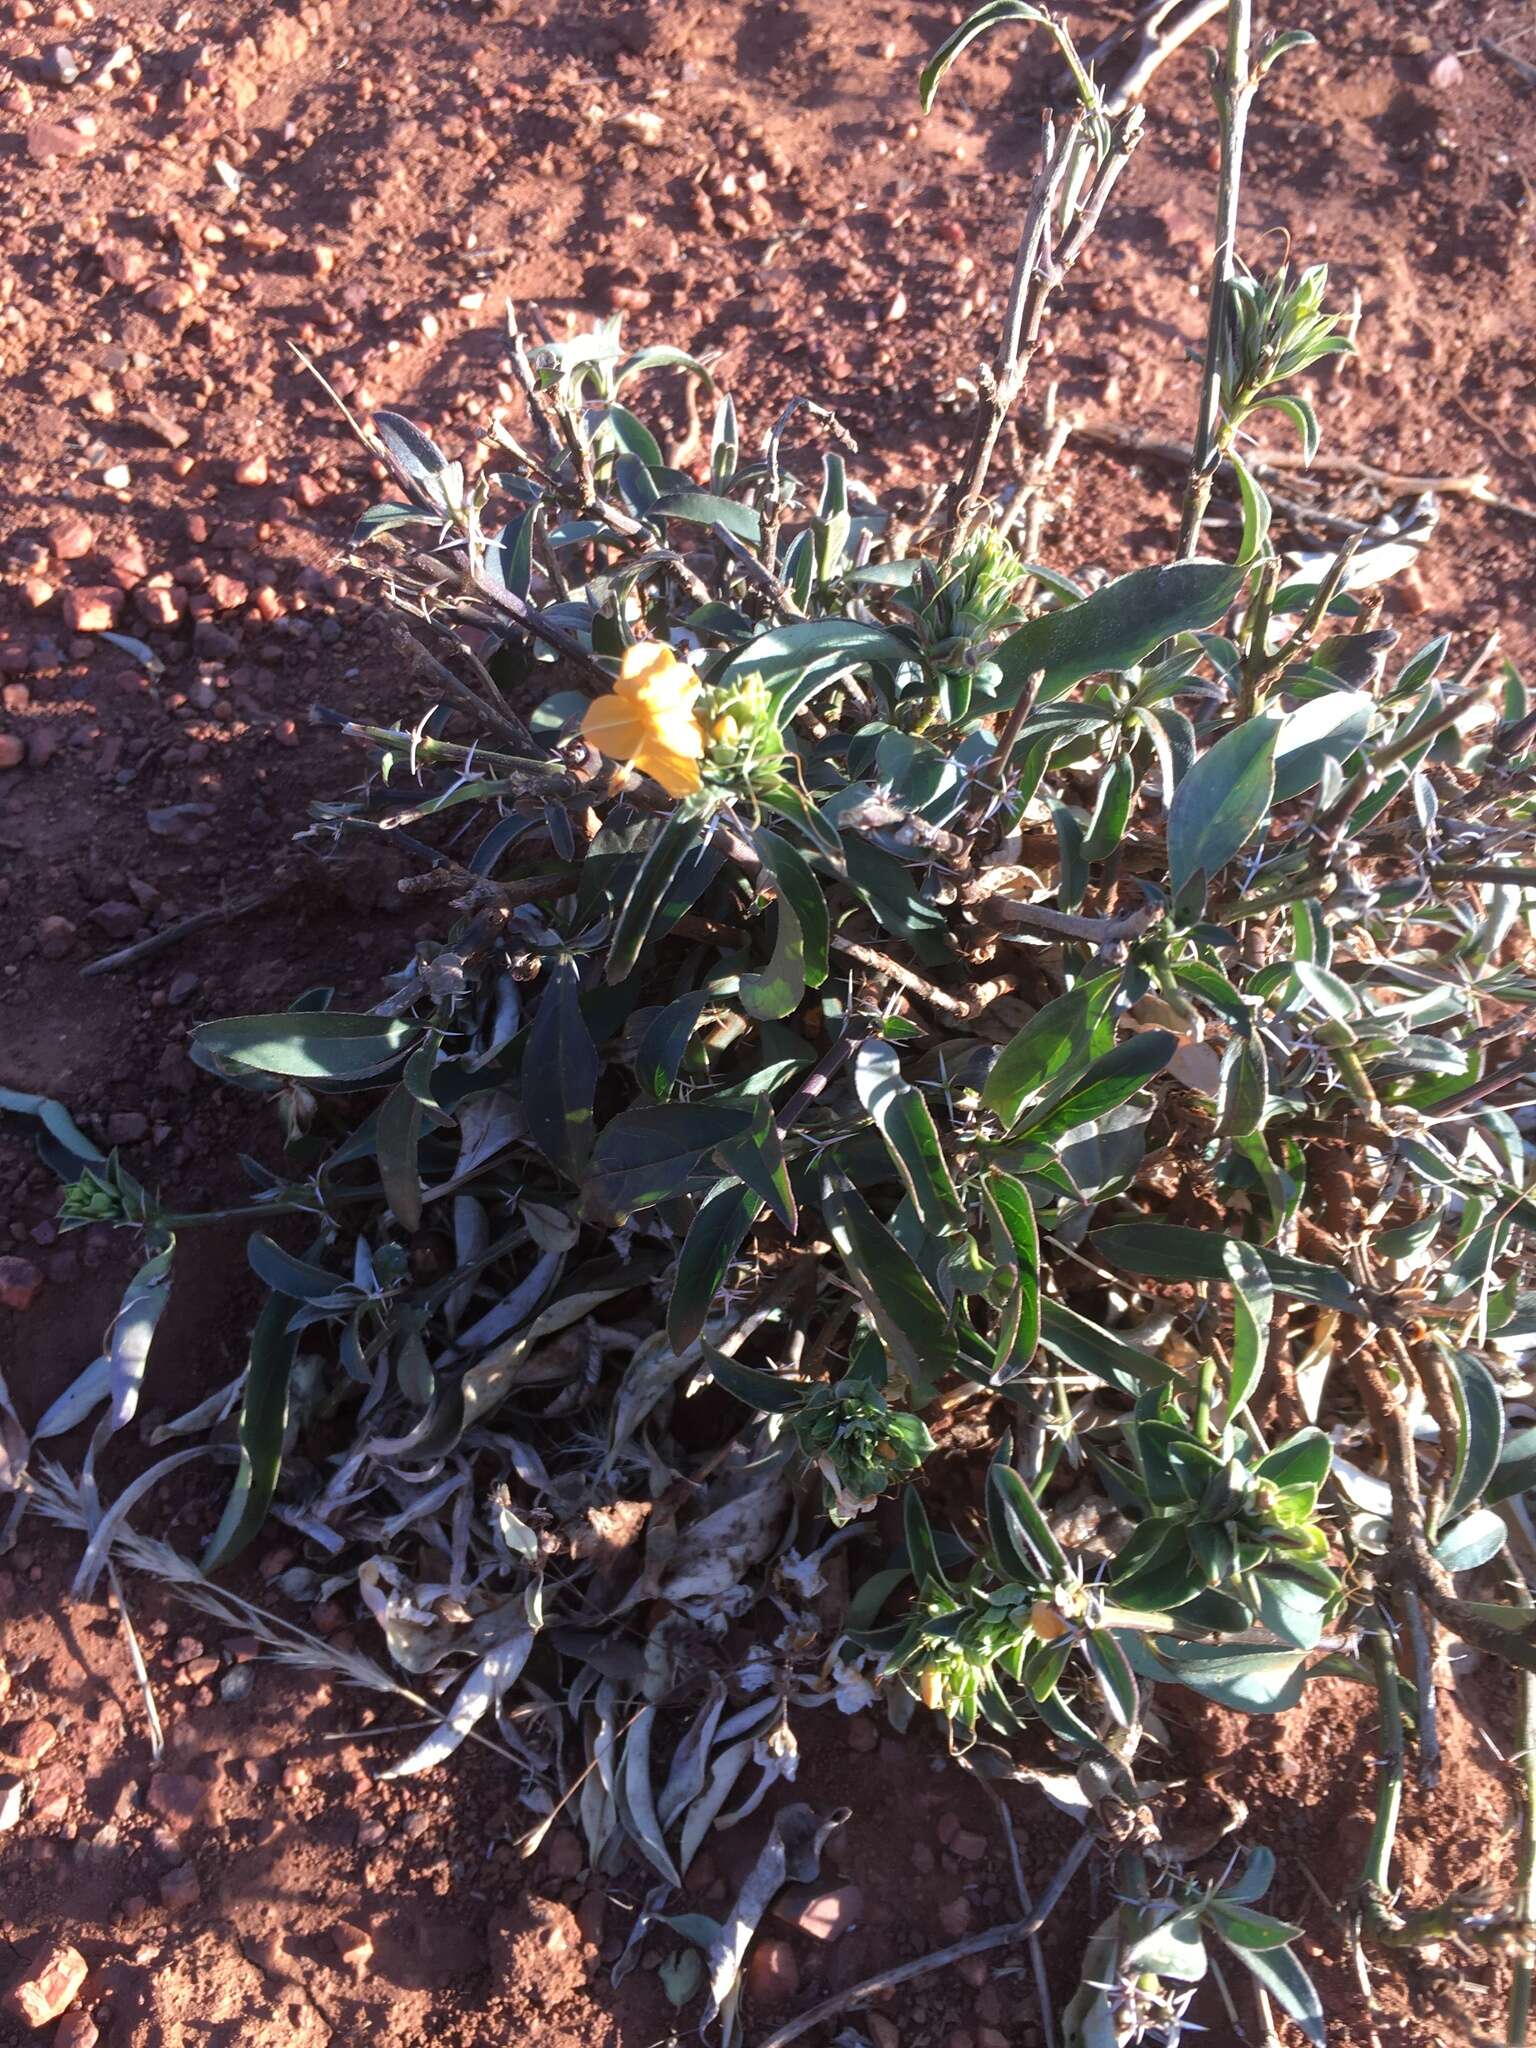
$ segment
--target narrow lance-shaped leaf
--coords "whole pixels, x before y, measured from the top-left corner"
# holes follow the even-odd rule
[[[1170,877],[1175,897],[1180,897],[1198,875],[1209,883],[1258,831],[1270,809],[1274,784],[1274,754],[1279,728],[1273,720],[1256,718],[1230,729],[1198,760],[1179,784],[1168,812],[1167,845]]]
[[[854,1083],[861,1102],[874,1119],[924,1228],[937,1237],[964,1225],[965,1212],[948,1167],[931,1112],[921,1093],[903,1079],[896,1047],[883,1039],[871,1037],[863,1042],[854,1061]]]
[[[1120,978],[1117,970],[1078,984],[1070,992],[1044,1005],[1006,1045],[993,1066],[981,1092],[982,1105],[1010,1127],[1028,1102],[1087,1066],[1092,1058],[1094,1036],[1108,1015]]]
[[[1168,638],[1213,624],[1229,609],[1247,577],[1247,568],[1206,561],[1188,561],[1136,570],[1109,583],[1079,603],[1039,615],[1005,640],[993,656],[1003,678],[992,697],[999,708],[1010,708],[1031,676],[1039,674],[1038,701],[1047,704],[1090,675],[1131,669]]]
[[[741,1001],[750,1016],[764,1020],[780,1019],[797,1009],[808,985],[817,986],[827,978],[829,919],[823,889],[802,853],[787,841],[769,832],[758,832],[753,840],[777,886],[775,943],[772,956],[764,972],[743,974],[740,982]]]
[[[201,1569],[210,1573],[232,1560],[247,1546],[263,1524],[277,1484],[287,1423],[289,1384],[299,1337],[290,1325],[298,1305],[293,1298],[272,1293],[265,1302],[253,1329],[238,1431],[240,1465],[220,1521],[204,1555]]]
[[[1234,1306],[1233,1345],[1227,1407],[1233,1415],[1241,1411],[1255,1388],[1263,1365],[1274,1304],[1274,1287],[1263,1259],[1253,1247],[1238,1240],[1226,1239],[1223,1248],[1224,1263],[1233,1288]]]
[[[911,1258],[853,1189],[828,1184],[822,1196],[823,1213],[852,1280],[891,1360],[909,1383],[919,1405],[932,1398],[939,1378],[955,1363],[956,1347],[940,1300]]]
[[[592,1152],[595,1096],[600,1058],[580,1006],[580,976],[575,960],[563,955],[552,969],[531,1028],[524,1056],[523,1106],[530,1135],[553,1166],[573,1180],[580,1181]]]

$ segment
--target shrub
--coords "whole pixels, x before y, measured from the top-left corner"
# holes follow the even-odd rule
[[[500,426],[474,475],[395,413],[359,427],[396,492],[357,536],[397,617],[403,677],[426,701],[395,728],[345,728],[373,751],[367,787],[310,827],[311,843],[381,834],[423,866],[410,893],[448,901],[444,937],[417,945],[372,1010],[341,1013],[326,989],[282,1012],[203,1024],[194,1056],[233,1085],[266,1094],[287,1136],[277,1175],[252,1163],[250,1262],[267,1289],[238,1417],[239,1473],[204,1566],[227,1564],[279,1497],[286,1454],[348,1431],[349,1447],[288,1468],[288,1521],[354,1572],[399,1664],[435,1690],[459,1681],[442,1726],[397,1771],[493,1725],[523,1769],[532,1810],[572,1800],[595,1861],[642,1854],[664,1897],[713,1825],[793,1775],[799,1710],[925,1711],[973,1763],[1042,1735],[1060,1761],[1044,1781],[1111,1859],[1119,1905],[1093,1938],[1067,2039],[1088,2045],[1172,2037],[1209,1959],[1240,1960],[1269,1997],[1320,2041],[1294,1928],[1259,1910],[1274,1859],[1262,1844],[1211,1881],[1185,1872],[1138,1777],[1150,1703],[1160,1686],[1260,1715],[1285,1709],[1318,1673],[1379,1689],[1385,1733],[1379,1813],[1353,1911],[1372,1938],[1418,1938],[1389,1875],[1407,1726],[1430,1769],[1436,1743],[1434,1646],[1443,1635],[1536,1671],[1529,1607],[1476,1591],[1532,1476],[1531,1431],[1505,1437],[1533,1304],[1517,1252],[1536,1217],[1510,1048],[1535,998],[1526,925],[1533,781],[1526,691],[1509,666],[1462,673],[1440,637],[1405,656],[1381,621],[1380,580],[1406,553],[1389,535],[1294,563],[1278,547],[1247,429],[1266,411],[1312,454],[1318,425],[1297,380],[1343,347],[1324,272],[1250,276],[1232,240],[1244,115],[1259,75],[1294,38],[1246,49],[1246,6],[1231,6],[1210,346],[1181,532],[1168,560],[1110,580],[1078,579],[1021,557],[1006,513],[987,495],[991,454],[1020,391],[1051,289],[1079,253],[1133,147],[1139,113],[1111,117],[1062,29],[1040,9],[994,0],[949,39],[923,76],[925,105],[966,42],[997,23],[1035,23],[1072,61],[1080,104],[1047,124],[997,362],[982,380],[973,442],[926,531],[905,530],[850,473],[845,432],[810,398],[789,406],[753,453],[717,393],[706,476],[672,464],[632,404],[649,375],[684,375],[714,394],[706,364],[668,346],[626,350],[617,324],[513,346],[532,442]],[[130,1223],[149,1249],[113,1337],[105,1434],[129,1415],[170,1278],[175,1218],[115,1161],[85,1159],[64,1216]],[[937,1454],[970,1474],[963,1508],[929,1520],[924,1468]],[[1233,560],[1201,551],[1223,463],[1241,525]],[[735,1960],[718,1928],[708,1946],[709,2012],[734,2013]],[[850,1600],[827,1591],[834,1550],[847,1562]],[[1459,1907],[1422,1923],[1472,1937]],[[808,490],[802,454],[820,443],[820,489]]]

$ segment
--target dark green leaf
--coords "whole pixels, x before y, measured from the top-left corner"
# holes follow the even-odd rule
[[[986,1497],[989,1531],[1002,1560],[1028,1584],[1037,1574],[1052,1586],[1067,1577],[1066,1556],[1020,1473],[996,1458],[987,1468]]]
[[[828,916],[823,889],[800,850],[775,834],[758,831],[752,841],[778,886],[775,943],[772,958],[764,972],[743,974],[740,985],[741,1001],[748,1014],[760,1020],[778,1020],[792,1013],[803,998],[807,985],[818,986],[827,978]]]
[[[761,540],[761,525],[756,512],[735,500],[696,490],[676,490],[660,495],[650,509],[650,518],[663,517],[711,527],[718,524],[736,538],[755,547]]]
[[[326,1011],[305,1013],[291,1012],[217,1020],[200,1026],[194,1035],[194,1045],[212,1056],[246,1069],[301,1080],[356,1080],[379,1073],[420,1039],[421,1027],[407,1020]]]
[[[903,1080],[896,1048],[881,1038],[866,1038],[854,1061],[854,1082],[861,1102],[873,1118],[901,1176],[922,1226],[937,1238],[964,1225],[965,1213],[944,1156],[933,1118],[921,1093]]]
[[[909,1383],[919,1406],[932,1398],[937,1383],[956,1363],[956,1345],[939,1298],[908,1254],[853,1189],[828,1184],[822,1196],[823,1213],[855,1287],[890,1358]]]
[[[1028,1102],[1087,1067],[1092,1057],[1094,1035],[1107,1016],[1121,979],[1118,970],[1081,983],[1041,1008],[1003,1049],[988,1076],[981,1095],[982,1105],[1010,1128]]]
[[[584,1192],[594,1212],[620,1218],[680,1193],[704,1154],[751,1129],[753,1108],[737,1104],[666,1104],[641,1106],[621,1113],[606,1125],[597,1140]]]
[[[1230,1940],[1218,1919],[1212,1915],[1217,1932],[1269,1994],[1295,2022],[1307,2040],[1318,2048],[1326,2048],[1326,2022],[1317,1992],[1301,1963],[1288,1948],[1256,1949]]]
[[[1170,877],[1176,898],[1200,875],[1209,883],[1257,832],[1270,810],[1274,783],[1273,757],[1279,728],[1272,720],[1257,717],[1226,732],[1195,764],[1179,784],[1168,812],[1167,840]]]
[[[1177,1035],[1164,1030],[1148,1030],[1123,1039],[1090,1065],[1080,1079],[1062,1091],[1059,1086],[1040,1108],[1023,1116],[1014,1135],[1048,1145],[1074,1129],[1107,1114],[1135,1095],[1152,1076],[1164,1069],[1179,1047]]]
[[[1088,1373],[1125,1392],[1138,1393],[1146,1387],[1171,1384],[1175,1376],[1170,1366],[1129,1344],[1054,1299],[1046,1297],[1041,1300],[1040,1345],[1072,1369]]]
[[[667,1320],[668,1342],[679,1356],[699,1339],[709,1313],[746,1236],[762,1206],[756,1194],[735,1181],[716,1188],[701,1205],[690,1226],[677,1263]]]
[[[1442,1455],[1447,1459],[1452,1473],[1444,1515],[1445,1522],[1451,1521],[1483,1497],[1500,1464],[1504,1440],[1504,1408],[1498,1387],[1488,1370],[1476,1356],[1460,1349],[1449,1352],[1450,1380],[1458,1411],[1459,1433],[1456,1446],[1442,1445]]]
[[[1124,671],[1142,660],[1168,638],[1212,624],[1230,607],[1248,574],[1245,568],[1207,561],[1190,561],[1141,569],[1114,580],[1079,603],[1039,615],[1004,641],[993,657],[1003,679],[993,695],[998,708],[1010,708],[1030,676],[1041,673],[1038,701],[1047,704],[1092,674]]]
[[[562,955],[551,970],[531,1027],[524,1057],[523,1106],[530,1136],[553,1166],[573,1181],[581,1181],[593,1148],[595,1094],[600,1065],[598,1053],[580,1006],[580,974],[575,960]]]
[[[1224,1235],[1166,1223],[1141,1222],[1112,1225],[1094,1233],[1093,1242],[1105,1260],[1127,1271],[1163,1279],[1220,1281],[1227,1277]],[[1341,1270],[1258,1247],[1276,1291],[1350,1314],[1361,1307],[1348,1277]]]
[[[424,1114],[422,1103],[403,1083],[393,1088],[378,1111],[375,1127],[375,1148],[386,1199],[397,1221],[406,1232],[414,1233],[420,1226],[423,1196],[418,1161],[419,1146]]]
[[[222,1516],[202,1560],[201,1569],[208,1574],[232,1560],[249,1544],[264,1522],[278,1479],[287,1424],[289,1384],[298,1338],[289,1327],[299,1303],[293,1298],[272,1293],[254,1323],[238,1430],[240,1465]]]
[[[711,990],[695,990],[683,995],[658,1010],[647,1023],[635,1055],[635,1073],[642,1089],[654,1100],[665,1100],[671,1093],[690,1041],[703,1013],[718,999]]]

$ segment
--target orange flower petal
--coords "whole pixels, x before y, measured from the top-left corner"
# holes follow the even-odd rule
[[[657,736],[648,736],[634,757],[635,765],[657,782],[668,795],[677,798],[696,792],[701,787],[701,775],[698,756],[692,752],[673,749]]]
[[[616,695],[610,694],[595,700],[586,710],[582,724],[582,736],[609,757],[620,760],[634,759],[646,740],[650,728],[648,722],[633,703]]]

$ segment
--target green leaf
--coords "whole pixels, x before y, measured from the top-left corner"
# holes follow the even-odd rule
[[[744,1365],[709,1345],[705,1350],[711,1378],[746,1405],[761,1412],[785,1414],[794,1412],[804,1404],[808,1390],[807,1383],[788,1380],[778,1374]]]
[[[1013,1135],[1049,1145],[1077,1127],[1107,1114],[1135,1095],[1153,1075],[1165,1068],[1178,1049],[1179,1039],[1173,1032],[1149,1029],[1122,1040],[1089,1066],[1079,1080],[1062,1092],[1058,1089],[1039,1109],[1024,1116]]]
[[[827,1184],[822,1195],[822,1212],[856,1289],[890,1359],[910,1384],[918,1406],[932,1398],[937,1383],[956,1363],[956,1347],[941,1301],[912,1259],[853,1188]]]
[[[1222,1234],[1197,1230],[1187,1226],[1150,1222],[1111,1225],[1092,1234],[1094,1244],[1106,1261],[1130,1272],[1163,1279],[1220,1281],[1228,1277],[1224,1247],[1229,1240]],[[1259,1251],[1276,1291],[1348,1313],[1359,1312],[1360,1304],[1348,1277],[1340,1270],[1260,1247]]]
[[[222,1515],[201,1562],[201,1569],[208,1574],[230,1562],[247,1546],[263,1524],[277,1485],[287,1424],[289,1383],[298,1343],[298,1334],[289,1327],[299,1304],[292,1298],[272,1293],[262,1307],[252,1331],[248,1367],[238,1427],[239,1467]]]
[[[1018,1281],[1018,1312],[1004,1369],[1009,1377],[1028,1370],[1040,1341],[1042,1306],[1040,1288],[1040,1251],[1038,1227],[1028,1192],[1022,1182],[993,1168],[988,1174],[984,1191],[1015,1258]]]
[[[654,1100],[663,1101],[671,1094],[690,1041],[702,1015],[720,999],[712,990],[692,990],[657,1010],[648,1021],[637,1048],[634,1064],[636,1076],[643,1091]]]
[[[63,1105],[46,1096],[0,1087],[0,1111],[36,1118],[59,1146],[74,1159],[86,1165],[105,1165],[105,1154],[80,1131]]]
[[[1146,1387],[1170,1385],[1176,1377],[1170,1366],[1133,1346],[1050,1297],[1041,1300],[1040,1346],[1074,1370],[1085,1372],[1124,1392],[1137,1393]]]
[[[1503,1443],[1493,1475],[1486,1488],[1484,1498],[1492,1505],[1536,1487],[1536,1425],[1509,1434]]]
[[[552,967],[531,1027],[524,1056],[522,1099],[529,1134],[551,1165],[572,1180],[580,1183],[593,1150],[595,1097],[600,1065],[599,1056],[580,1006],[580,970],[572,957],[563,954]]]
[[[1295,2022],[1307,2040],[1318,2048],[1326,2048],[1326,2023],[1318,1994],[1303,1966],[1288,1948],[1256,1949],[1230,1940],[1214,1913],[1211,1918],[1218,1934],[1269,1994]]]
[[[761,524],[756,512],[735,500],[696,490],[675,490],[659,496],[649,510],[648,517],[674,519],[711,527],[718,524],[734,537],[754,547],[761,541]]]
[[[1261,1255],[1251,1246],[1237,1239],[1225,1239],[1223,1257],[1234,1295],[1234,1325],[1232,1358],[1227,1397],[1229,1414],[1237,1414],[1248,1400],[1262,1371],[1273,1312],[1274,1288]]]
[[[939,1559],[925,1507],[917,1487],[908,1485],[903,1491],[903,1525],[909,1564],[913,1575],[920,1586],[929,1581],[947,1589],[949,1584]]]
[[[699,1339],[712,1306],[762,1205],[755,1192],[736,1181],[717,1187],[700,1206],[690,1226],[679,1256],[667,1316],[667,1338],[674,1352],[680,1356]]]
[[[1262,1045],[1256,1035],[1234,1032],[1229,1040],[1222,1059],[1217,1097],[1218,1105],[1217,1129],[1219,1136],[1248,1137],[1262,1128],[1269,1106],[1267,1063]]]
[[[606,978],[611,985],[622,982],[634,968],[652,925],[667,907],[668,892],[701,839],[702,825],[698,814],[685,804],[671,815],[648,848],[634,876],[614,926],[606,967]]]
[[[924,1229],[938,1238],[965,1225],[965,1211],[948,1168],[931,1112],[920,1092],[903,1080],[896,1048],[883,1039],[872,1037],[863,1042],[854,1060],[853,1078],[860,1101],[873,1118],[900,1175]]]
[[[247,1243],[247,1256],[252,1269],[272,1291],[289,1295],[302,1302],[313,1303],[332,1299],[347,1283],[342,1275],[290,1254],[264,1233],[252,1233]]]
[[[1139,1694],[1134,1673],[1126,1656],[1111,1632],[1102,1629],[1090,1631],[1083,1641],[1083,1649],[1098,1684],[1101,1695],[1112,1719],[1125,1729],[1134,1725],[1139,1711]]]
[[[1168,811],[1167,840],[1170,877],[1176,899],[1200,875],[1208,884],[1258,831],[1270,810],[1274,783],[1273,757],[1279,729],[1273,720],[1258,717],[1229,730],[1199,759],[1180,782]]]
[[[1224,1894],[1210,1902],[1206,1913],[1229,1945],[1237,1949],[1266,1950],[1282,1947],[1300,1936],[1302,1929],[1296,1925],[1263,1913],[1245,1904],[1232,1904],[1229,1894]]]
[[[986,1483],[986,1509],[990,1536],[1004,1566],[1029,1585],[1039,1576],[1052,1586],[1069,1574],[1065,1554],[1021,1475],[1009,1465],[995,1458],[988,1468]]]
[[[421,1222],[423,1194],[417,1159],[424,1116],[423,1105],[402,1082],[392,1089],[377,1113],[375,1128],[375,1148],[386,1199],[397,1221],[408,1233],[415,1233]]]
[[[1247,578],[1246,568],[1206,561],[1190,561],[1139,569],[1112,581],[1079,603],[1039,615],[1002,642],[993,658],[1003,677],[992,698],[999,709],[1011,708],[1030,676],[1041,674],[1037,701],[1047,704],[1092,674],[1125,671],[1141,661],[1166,639],[1210,625],[1227,611]]]
[[[1238,552],[1239,561],[1247,565],[1266,552],[1272,516],[1272,507],[1268,495],[1246,464],[1234,450],[1229,449],[1226,456],[1238,481],[1242,518],[1242,526]]]
[[[917,647],[886,629],[843,617],[798,622],[763,633],[735,651],[718,680],[728,684],[750,674],[759,674],[774,696],[782,719],[803,702],[811,682],[868,663],[890,667],[918,659]]]
[[[753,834],[753,843],[778,886],[775,945],[766,971],[741,975],[740,998],[749,1015],[760,1020],[776,1020],[792,1014],[804,996],[807,985],[820,986],[827,974],[829,922],[823,889],[803,854],[786,840],[764,831]]]
[[[1207,1969],[1207,1956],[1198,1913],[1191,1910],[1179,1913],[1143,1934],[1126,1949],[1122,1966],[1123,1971],[1150,1972],[1177,1982],[1194,1983],[1203,1980]]]
[[[1010,1128],[1028,1102],[1087,1067],[1092,1057],[1094,1035],[1107,1016],[1121,979],[1117,970],[1083,982],[1041,1008],[1004,1047],[993,1066],[981,1092],[981,1104]]]
[[[606,1125],[597,1140],[585,1186],[586,1199],[595,1213],[621,1218],[680,1193],[704,1155],[752,1128],[753,1107],[736,1104],[667,1104],[641,1106],[621,1113]]]
[[[987,0],[943,41],[919,74],[919,100],[924,114],[931,110],[940,82],[956,60],[971,43],[993,27],[1009,23],[1041,24],[1048,19],[1041,9],[1025,0]]]
[[[1458,1411],[1459,1432],[1451,1467],[1452,1475],[1443,1520],[1449,1523],[1484,1496],[1499,1467],[1504,1444],[1505,1421],[1503,1403],[1498,1387],[1488,1370],[1475,1355],[1458,1349],[1449,1352],[1450,1380]],[[1442,1454],[1450,1459],[1451,1447],[1442,1445]]]
[[[193,1045],[213,1057],[249,1070],[300,1080],[356,1080],[378,1074],[420,1039],[422,1027],[404,1019],[328,1012],[291,1012],[217,1020],[198,1027]]]
[[[1273,802],[1277,805],[1305,792],[1319,781],[1328,762],[1344,762],[1367,741],[1374,714],[1374,702],[1369,693],[1340,690],[1317,697],[1283,719],[1275,749]]]
[[[776,1215],[792,1235],[797,1227],[797,1211],[784,1156],[783,1146],[769,1105],[759,1098],[756,1117],[750,1129],[716,1149],[715,1157],[722,1168],[743,1182]]]

